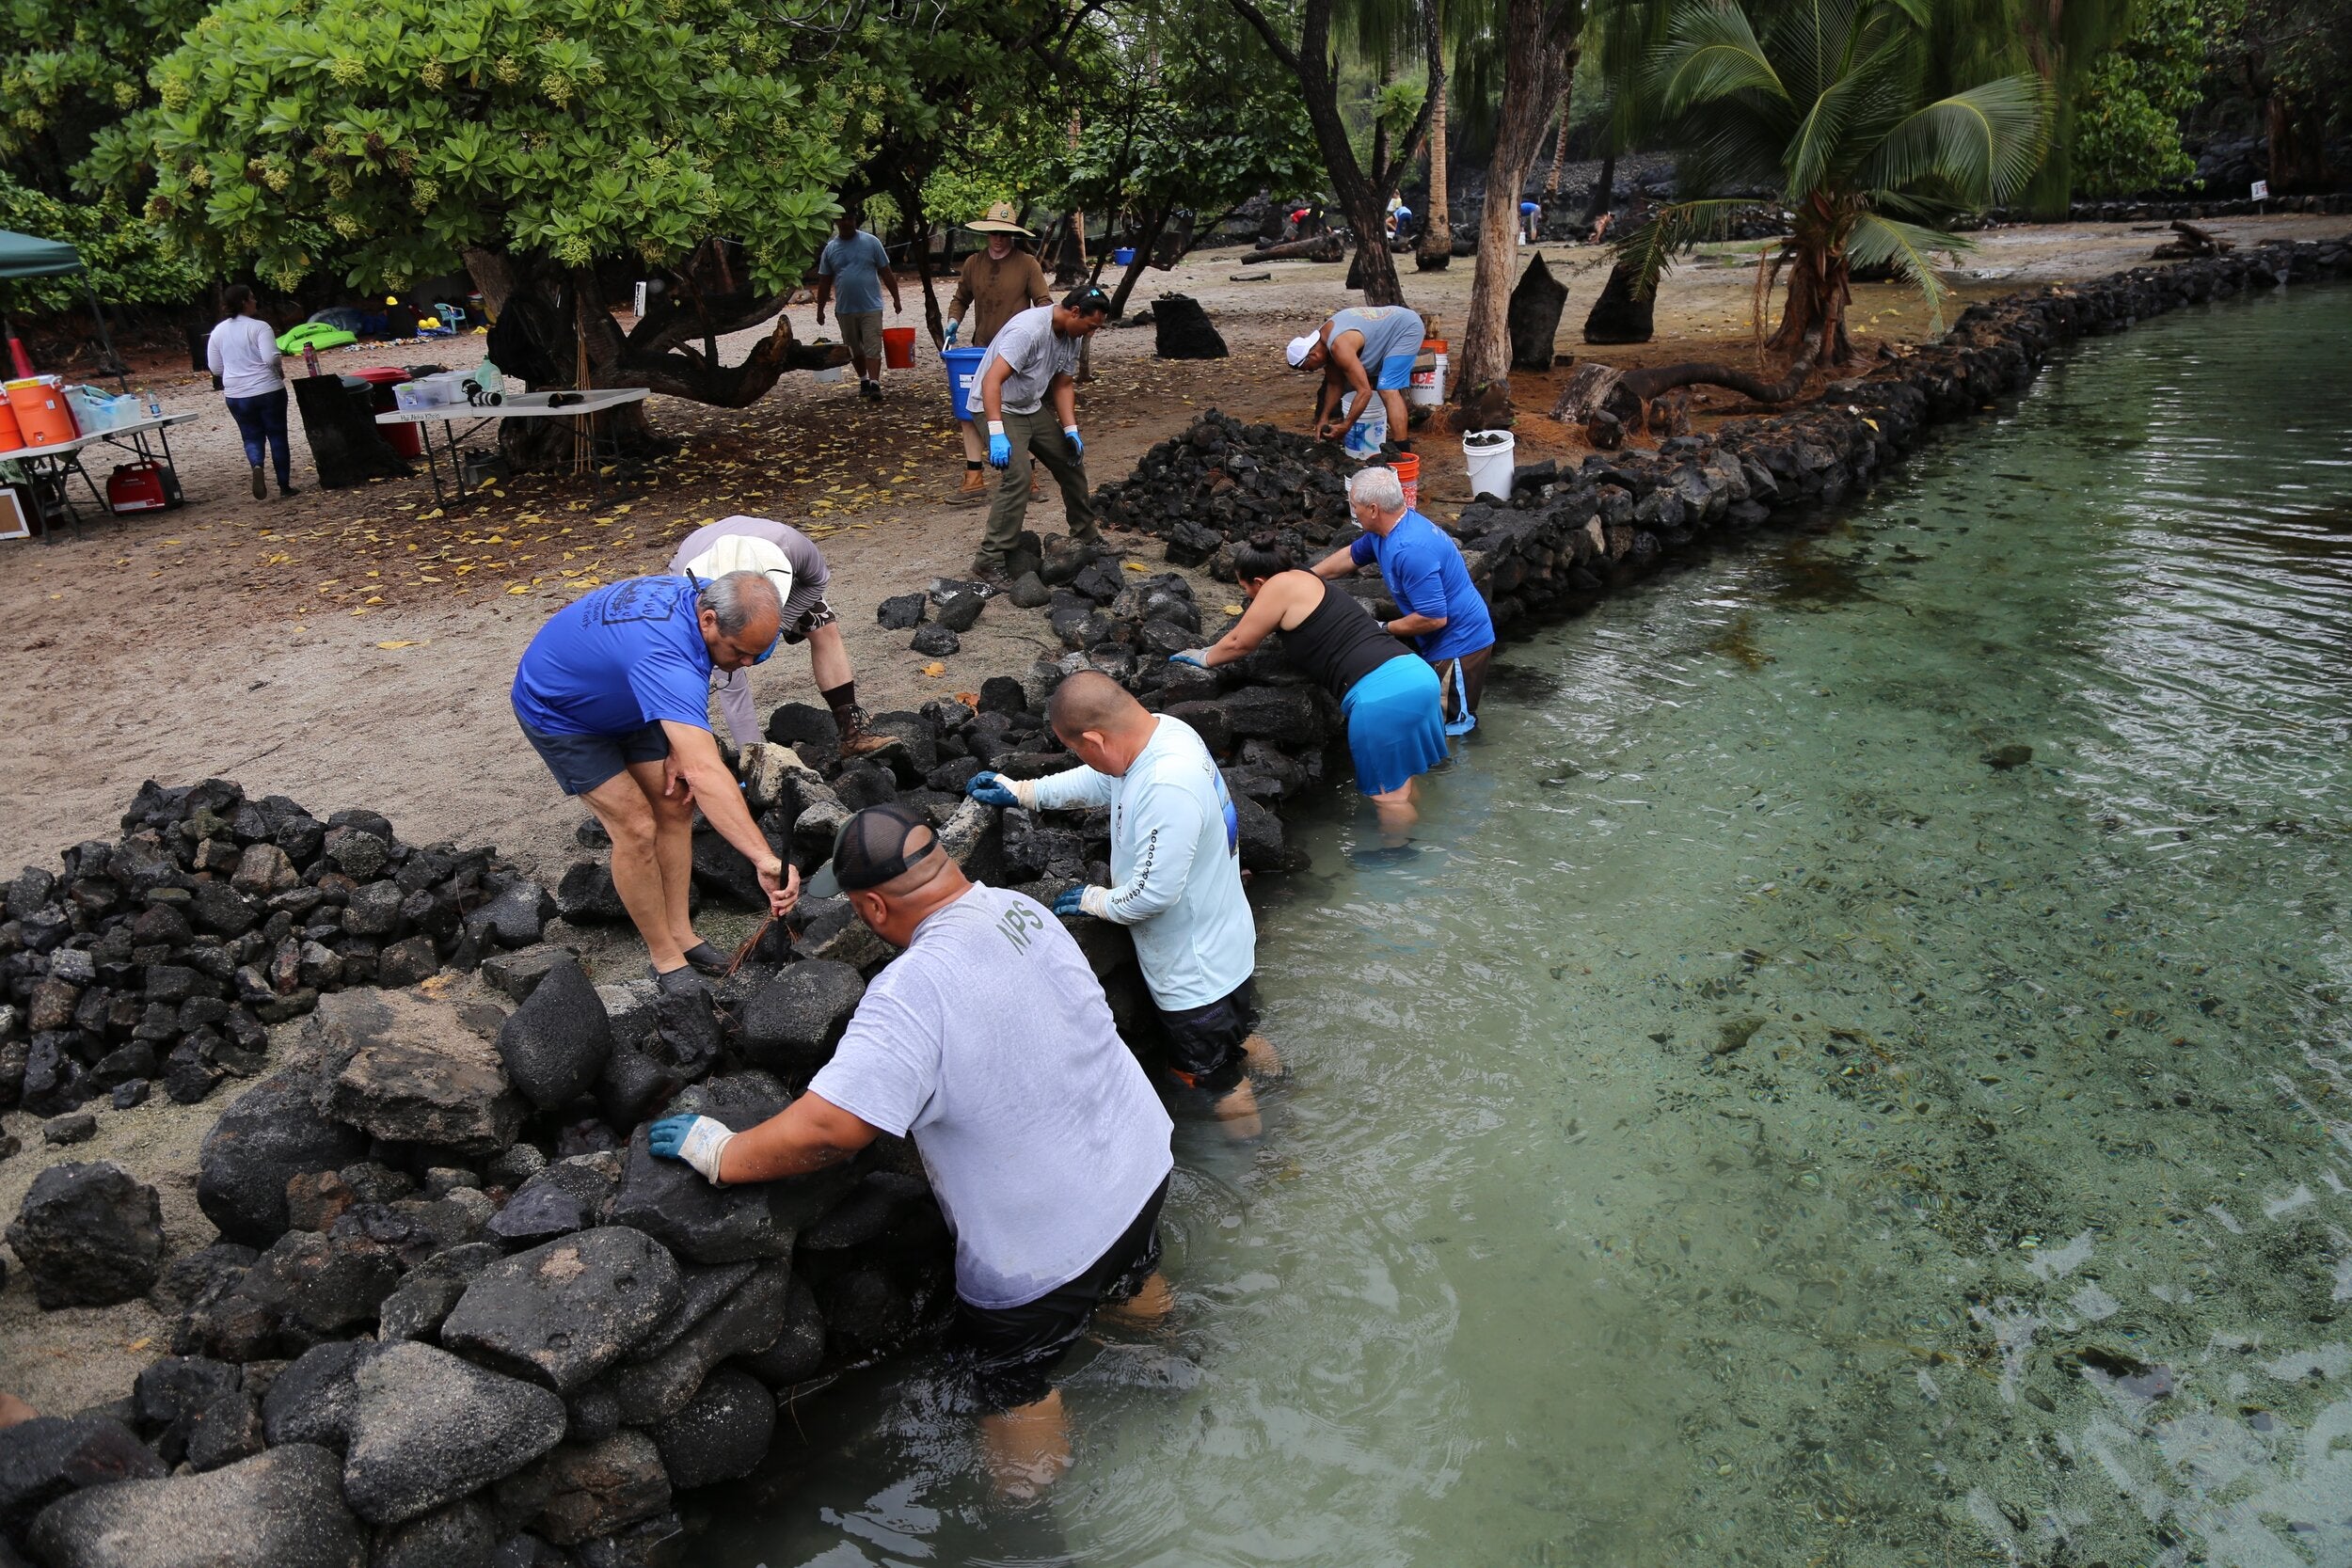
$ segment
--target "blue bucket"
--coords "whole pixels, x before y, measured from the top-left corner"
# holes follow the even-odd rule
[[[972,381],[987,350],[977,347],[956,347],[944,350],[941,356],[950,383],[952,406],[955,418],[960,420],[974,418],[970,402],[974,388]]]
[[[1132,265],[1136,258],[1136,250],[1131,247],[1120,247],[1114,250],[1113,258],[1115,264],[1124,267]]]

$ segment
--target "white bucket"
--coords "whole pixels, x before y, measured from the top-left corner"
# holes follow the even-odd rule
[[[1514,469],[1515,436],[1504,431],[1482,431],[1466,434],[1463,442],[1463,451],[1473,496],[1489,496],[1507,501],[1511,493]]]
[[[1424,369],[1418,364],[1411,373],[1407,394],[1408,404],[1422,406],[1438,406],[1444,403],[1448,358],[1445,353],[1431,355],[1429,367]]]

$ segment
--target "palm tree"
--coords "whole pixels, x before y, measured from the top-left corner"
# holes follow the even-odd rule
[[[1915,0],[1797,0],[1776,11],[1760,39],[1736,0],[1695,0],[1677,11],[1665,43],[1649,56],[1642,88],[1681,151],[1680,189],[1706,193],[1769,188],[1793,218],[1793,234],[1762,280],[1761,299],[1785,269],[1788,302],[1767,348],[1788,356],[1789,397],[1816,363],[1843,366],[1853,358],[1844,318],[1853,267],[1890,267],[1924,293],[1940,330],[1944,287],[1930,253],[1963,248],[1965,242],[1934,225],[2009,198],[2030,182],[2044,157],[2052,111],[2047,86],[2032,71],[1996,79],[1929,101],[1931,44]],[[1667,205],[1619,242],[1619,253],[1646,290],[1683,247],[1717,234],[1754,197],[1706,194]]]

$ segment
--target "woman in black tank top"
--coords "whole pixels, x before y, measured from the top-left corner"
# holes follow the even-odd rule
[[[1349,745],[1357,764],[1359,788],[1377,805],[1383,827],[1399,833],[1413,821],[1412,779],[1447,758],[1438,687],[1433,668],[1383,627],[1360,602],[1312,573],[1294,568],[1280,551],[1251,544],[1235,549],[1232,562],[1250,607],[1237,625],[1212,646],[1173,656],[1176,660],[1212,669],[1254,652],[1271,632],[1281,632],[1283,653],[1340,701],[1347,715]]]

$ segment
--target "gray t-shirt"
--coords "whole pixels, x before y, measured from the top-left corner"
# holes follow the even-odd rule
[[[673,573],[682,573],[690,563],[711,550],[723,538],[740,535],[761,539],[778,546],[791,564],[795,593],[811,587],[821,588],[829,581],[829,568],[817,545],[795,528],[772,519],[736,514],[705,525],[689,534],[675,552],[670,568]]]
[[[1120,1238],[1172,1167],[1171,1122],[1113,1022],[1103,991],[1075,942],[1044,907],[1018,893],[979,884],[918,926],[909,948],[869,986],[834,1057],[815,1077],[810,1091],[887,1133],[913,1136],[956,1239],[957,1292],[975,1307],[1024,1306],[1079,1275]]]
[[[1053,329],[1054,305],[1035,307],[1014,315],[996,331],[976,371],[973,384],[975,398],[992,364],[1001,357],[1010,368],[1002,388],[1002,407],[1010,412],[1025,414],[1037,412],[1056,373],[1076,377],[1083,339],[1059,337]]]
[[[1361,333],[1364,341],[1358,356],[1377,386],[1383,365],[1398,357],[1417,357],[1424,336],[1424,324],[1419,314],[1403,306],[1372,306],[1343,309],[1330,318],[1325,337],[1326,345],[1346,331]]]

